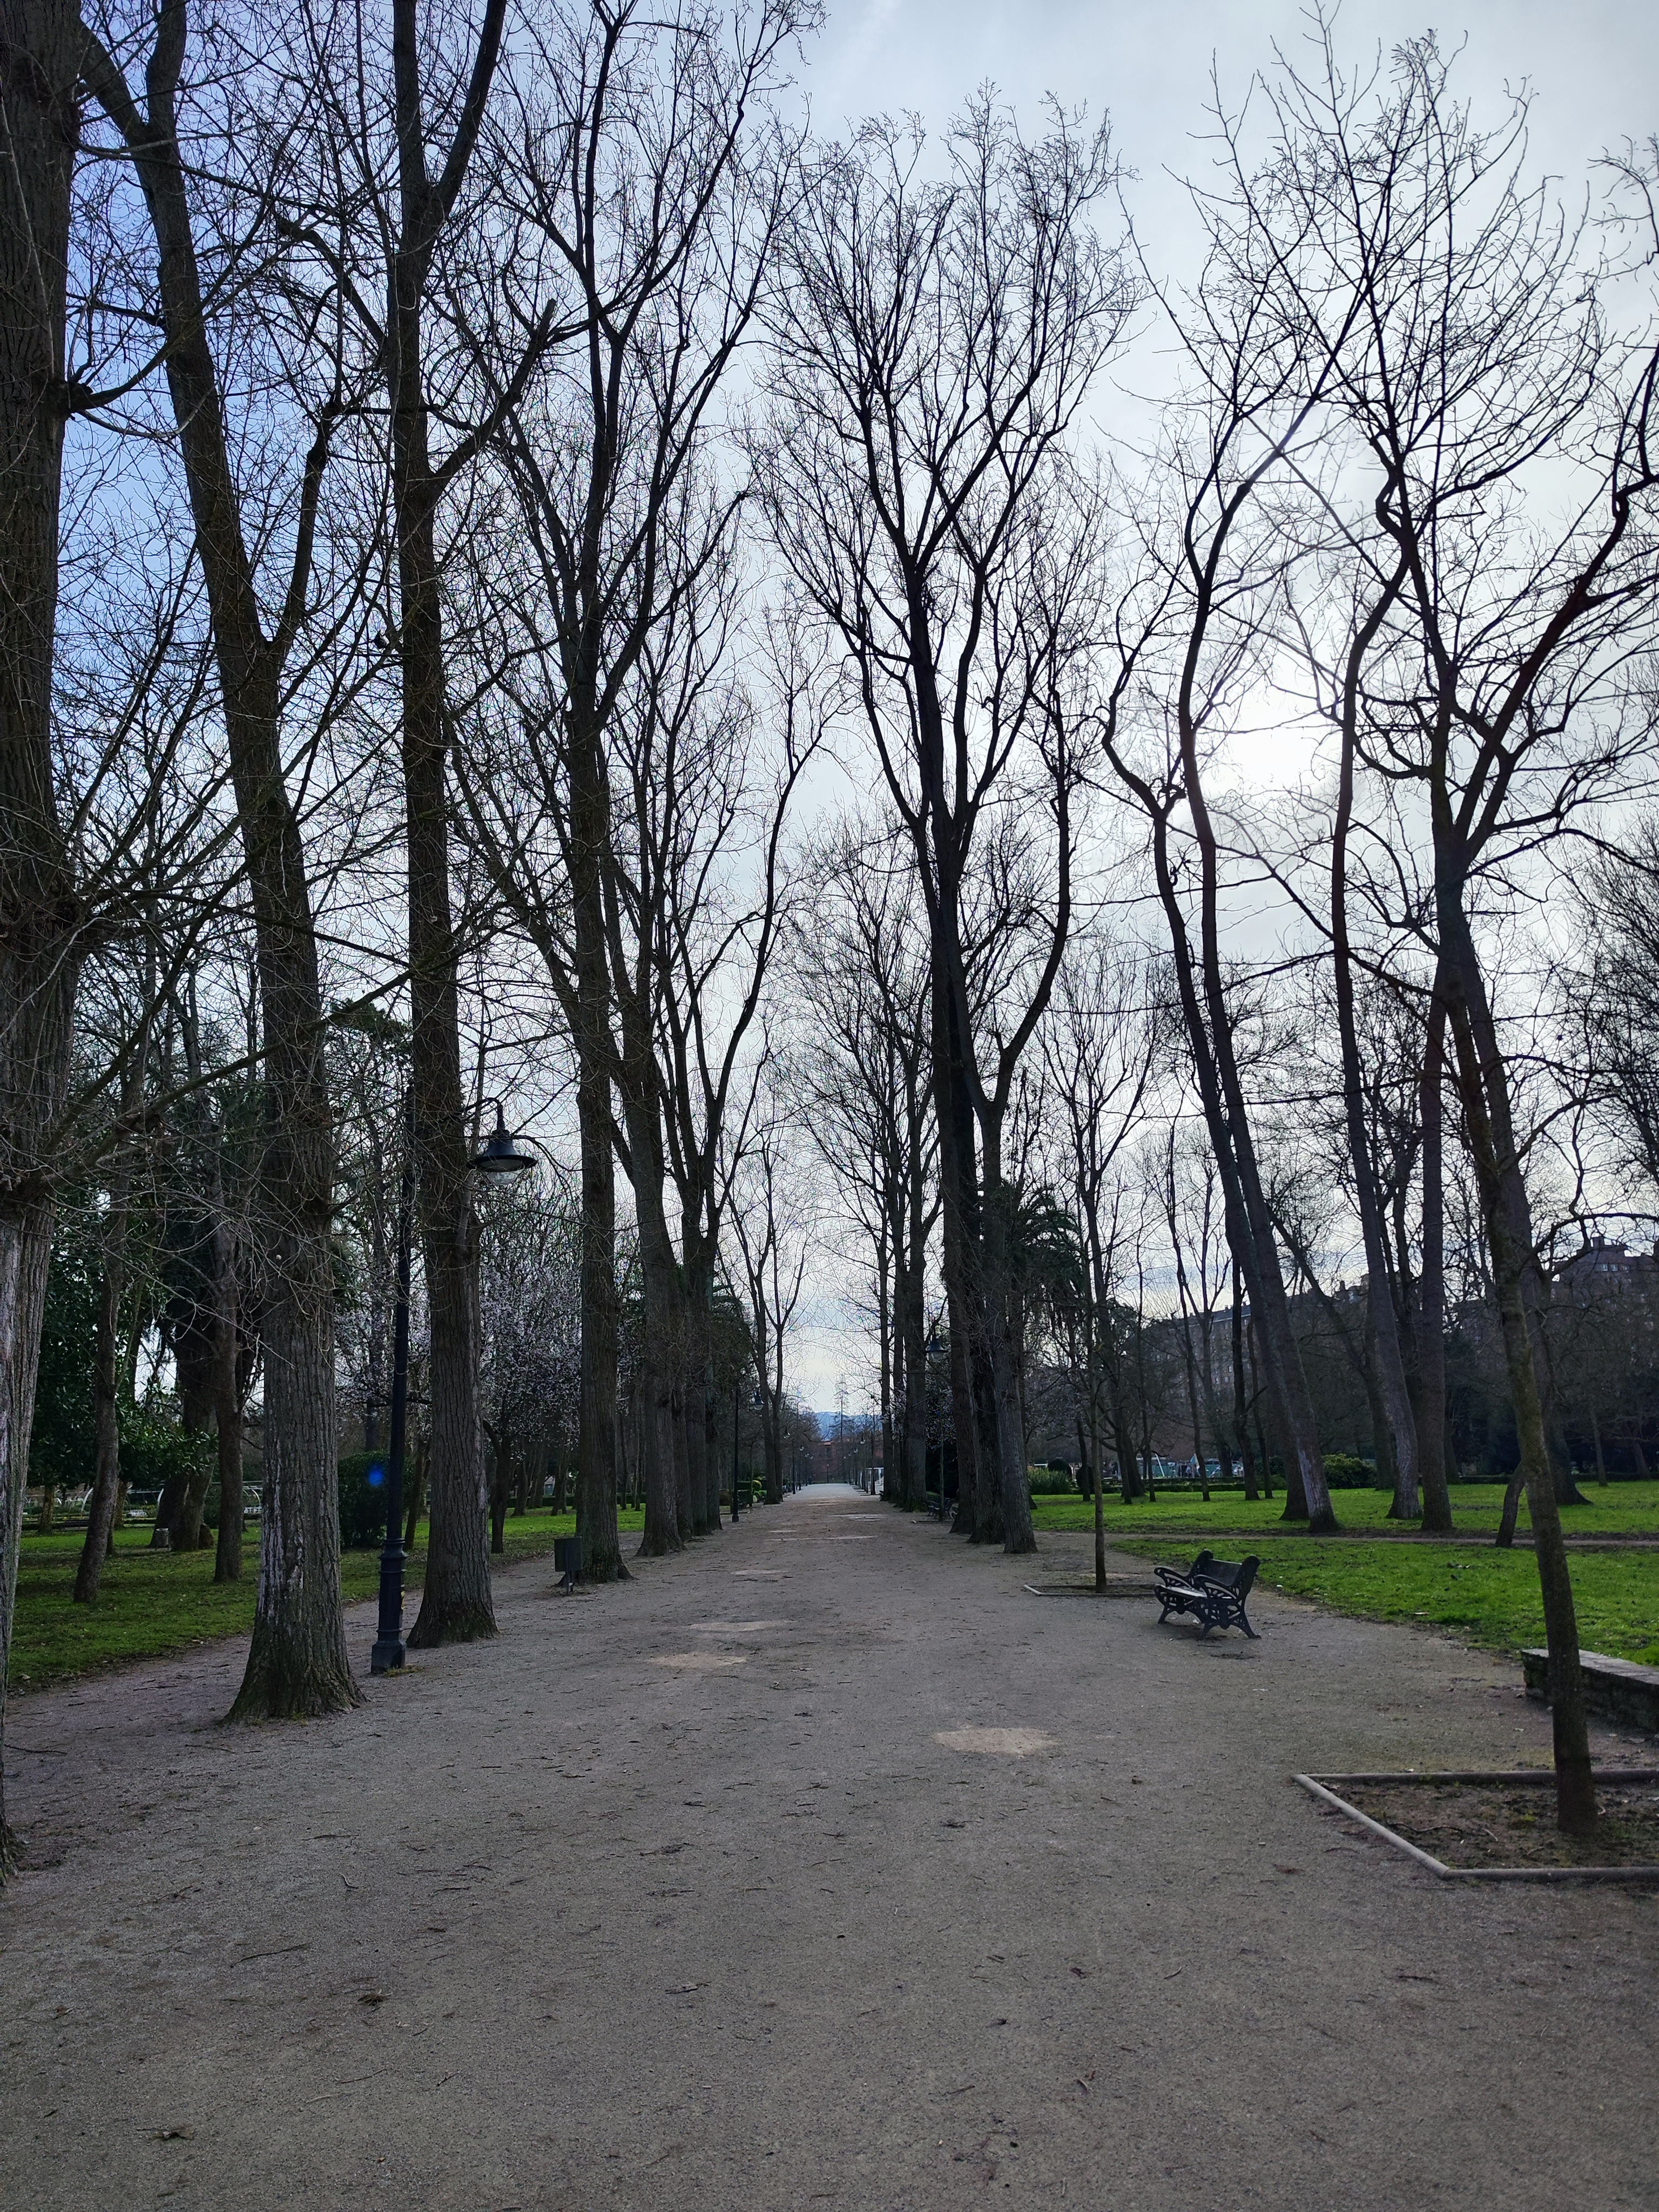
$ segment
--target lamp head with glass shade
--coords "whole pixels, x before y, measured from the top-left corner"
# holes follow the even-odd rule
[[[519,1141],[506,1129],[502,1105],[497,1101],[497,1125],[485,1145],[469,1164],[474,1170],[493,1177],[514,1176],[535,1166],[535,1154],[520,1147]]]

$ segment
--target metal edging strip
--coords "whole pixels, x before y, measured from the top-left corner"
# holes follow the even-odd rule
[[[1456,1869],[1448,1866],[1326,1787],[1328,1782],[1353,1783],[1484,1781],[1503,1783],[1553,1780],[1550,1769],[1503,1771],[1491,1770],[1332,1775],[1323,1778],[1299,1772],[1291,1778],[1309,1793],[1356,1821],[1424,1866],[1439,1879],[1449,1881],[1622,1881],[1659,1883],[1659,1866]],[[1653,1768],[1601,1769],[1595,1778],[1599,1781],[1659,1778],[1659,1771]]]

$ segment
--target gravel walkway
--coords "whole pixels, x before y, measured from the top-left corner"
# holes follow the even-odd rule
[[[556,1598],[550,1561],[501,1577],[499,1642],[431,1654],[338,1722],[234,1732],[217,1727],[242,1665],[239,1645],[14,1701],[6,1758],[31,1866],[0,1902],[0,2204],[11,2212],[169,2204],[201,2212],[417,2211],[939,2211],[992,2203],[1154,2210],[1654,2208],[1659,1902],[1613,1889],[1454,1891],[1324,1817],[1286,1779],[1291,1769],[1505,1763],[1547,1755],[1547,1718],[1520,1698],[1515,1669],[1430,1634],[1345,1620],[1263,1591],[1258,1644],[1158,1627],[1152,1604],[1030,1596],[1023,1585],[1083,1570],[1088,1538],[1048,1538],[1036,1563],[974,1553],[945,1532],[841,1490],[817,1489],[599,1594]],[[374,1620],[362,1607],[351,1632],[365,1674]]]

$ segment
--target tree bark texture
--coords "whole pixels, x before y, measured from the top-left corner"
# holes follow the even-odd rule
[[[1414,1318],[1419,1451],[1425,1531],[1451,1534],[1453,1520],[1445,1453],[1446,1379],[1444,1327],[1443,1082],[1446,1009],[1437,987],[1427,1018],[1419,1108],[1422,1149],[1421,1250]]]
[[[1008,1284],[1013,1194],[1001,1181],[999,1130],[987,1145],[982,1241],[985,1309],[990,1346],[999,1481],[997,1500],[1004,1550],[1022,1555],[1036,1549],[1027,1474],[1024,1428],[1018,1389],[1012,1305]]]
[[[1242,1284],[1237,1266],[1232,1269],[1231,1325],[1231,1352],[1234,1389],[1234,1426],[1243,1470],[1246,1501],[1256,1503],[1258,1493],[1254,1456],[1249,1431],[1244,1352]]]
[[[618,1533],[616,1450],[617,1414],[617,1318],[615,1274],[615,1174],[609,1080],[593,1071],[590,1060],[581,1067],[578,1096],[582,1187],[580,1384],[575,1509],[578,1534],[583,1541],[583,1578],[598,1583],[626,1577]]]
[[[677,1449],[674,1377],[679,1330],[675,1282],[677,1266],[665,1216],[659,1123],[653,1095],[647,1100],[642,1083],[624,1087],[624,1103],[638,1230],[642,1306],[641,1370],[637,1386],[642,1399],[641,1438],[646,1516],[641,1556],[659,1556],[681,1548],[690,1530],[680,1510],[679,1470],[684,1462],[683,1430]],[[639,1050],[638,1058],[649,1056],[648,1037]]]
[[[0,38],[6,50],[0,92],[6,159],[0,166],[0,1752],[39,1352],[52,1226],[52,1137],[67,1088],[78,955],[73,878],[56,807],[51,740],[51,686],[57,600],[62,444],[68,397],[64,374],[64,334],[71,173],[79,125],[76,91],[81,48],[77,9],[59,0],[0,0]],[[0,1780],[0,1877],[9,1860],[3,1784]]]
[[[240,1580],[244,1527],[242,1400],[239,1373],[238,1299],[234,1234],[222,1213],[215,1231],[216,1291],[215,1402],[220,1503],[214,1581],[222,1583]]]
[[[1520,1468],[1530,1511],[1546,1625],[1559,1822],[1570,1833],[1592,1832],[1598,1812],[1589,1752],[1575,1607],[1537,1377],[1527,1290],[1528,1272],[1536,1268],[1529,1205],[1515,1136],[1508,1082],[1475,947],[1462,904],[1462,883],[1437,837],[1437,897],[1444,975],[1465,1118],[1488,1239],[1521,1456]]]
[[[339,1578],[334,1351],[332,1116],[325,1065],[319,975],[301,829],[283,776],[280,681],[293,636],[294,592],[276,634],[267,640],[243,532],[216,369],[209,343],[174,108],[187,28],[183,0],[166,0],[148,73],[148,117],[140,115],[108,56],[89,47],[88,82],[129,146],[155,232],[170,391],[210,605],[235,796],[252,896],[264,1047],[264,1117],[258,1191],[265,1353],[264,1473],[260,1577],[250,1661],[231,1717],[280,1717],[343,1710],[358,1700],[347,1660]],[[321,438],[307,460],[306,498],[313,510],[326,447]],[[302,515],[295,575],[302,598],[309,535]]]
[[[460,180],[453,151],[440,186],[428,177],[416,0],[393,0],[392,54],[398,152],[398,236],[392,258],[388,358],[392,419],[393,514],[397,537],[413,1083],[420,1214],[429,1322],[428,1546],[422,1606],[408,1641],[416,1649],[495,1634],[487,1545],[488,1496],[477,1390],[482,1334],[478,1276],[479,1242],[471,1191],[460,1068],[457,957],[450,900],[447,702],[441,582],[436,550],[436,510],[443,488],[432,466],[422,346],[422,311],[433,247]],[[487,15],[467,113],[489,82],[501,11]]]

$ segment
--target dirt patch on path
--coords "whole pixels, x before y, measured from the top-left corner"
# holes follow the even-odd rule
[[[1454,1869],[1498,1867],[1659,1867],[1659,1766],[1645,1782],[1604,1781],[1597,1788],[1600,1820],[1594,1836],[1581,1838],[1564,1833],[1554,1819],[1553,1784],[1460,1780],[1437,1782],[1347,1782],[1338,1790],[1346,1802]]]

